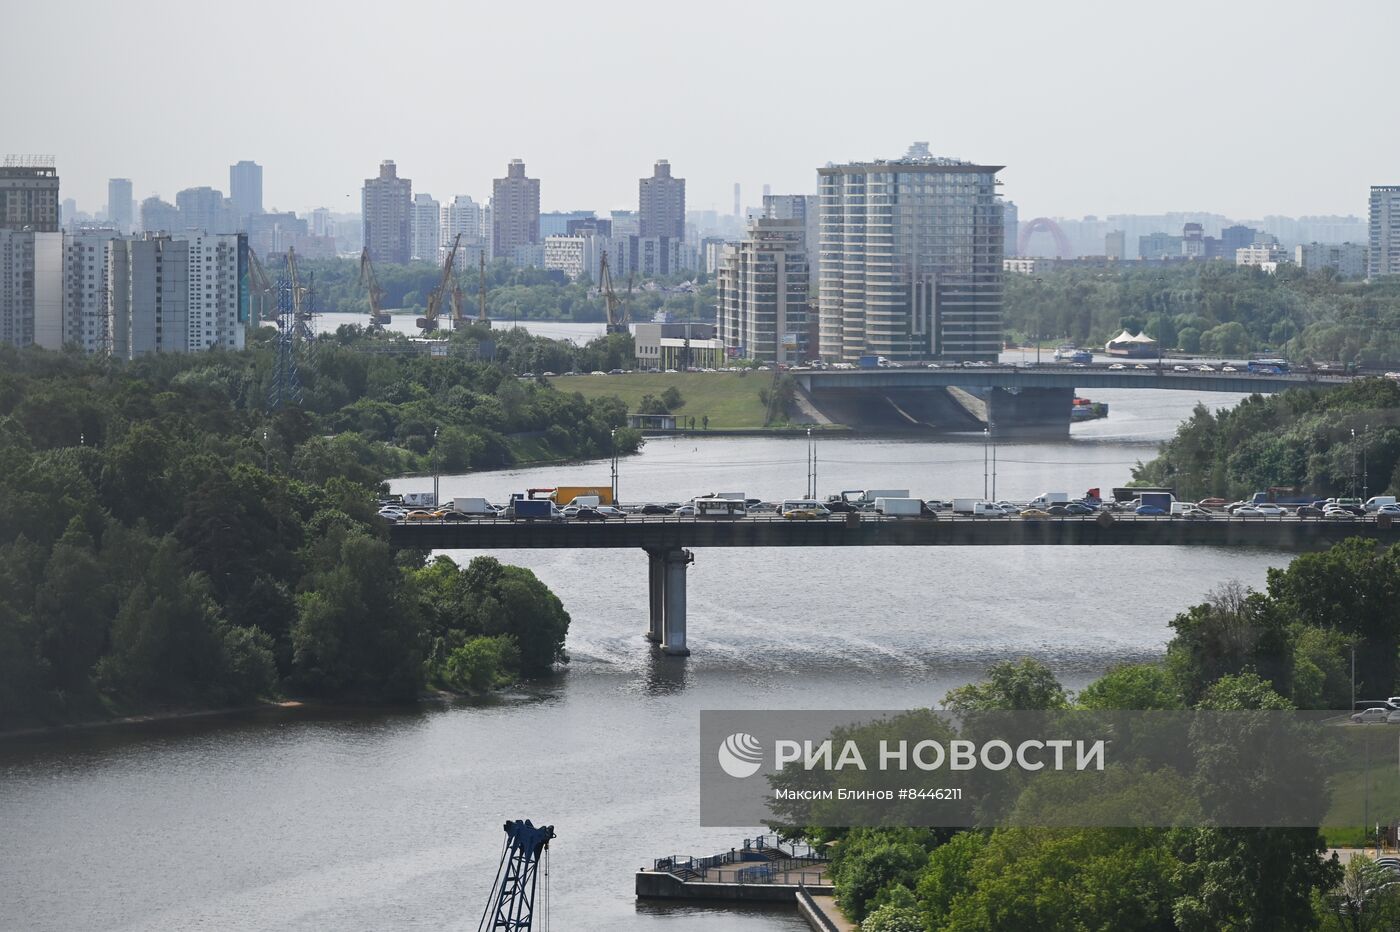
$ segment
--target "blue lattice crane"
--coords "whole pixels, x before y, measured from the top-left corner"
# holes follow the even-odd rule
[[[548,844],[555,836],[553,826],[534,826],[530,820],[515,820],[504,823],[506,842],[488,903],[477,932],[501,930],[508,932],[528,932],[534,928],[536,894],[540,864],[543,859],[545,881],[540,913],[546,915],[548,904]]]

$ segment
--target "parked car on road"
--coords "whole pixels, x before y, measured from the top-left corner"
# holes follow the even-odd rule
[[[1140,506],[1135,509],[1135,514],[1141,516],[1163,516],[1167,513],[1162,509],[1155,506]]]
[[[1358,724],[1379,723],[1386,723],[1391,712],[1384,708],[1378,707],[1367,709],[1351,714],[1351,721]]]

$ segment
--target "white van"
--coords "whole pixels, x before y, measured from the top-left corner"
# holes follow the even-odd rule
[[[1366,501],[1364,505],[1365,512],[1374,512],[1384,505],[1393,505],[1397,503],[1397,496],[1374,496]]]

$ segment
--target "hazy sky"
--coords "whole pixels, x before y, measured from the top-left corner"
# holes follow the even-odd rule
[[[483,197],[514,156],[541,180],[543,210],[636,208],[637,181],[661,157],[688,181],[688,207],[732,210],[732,184],[743,183],[745,204],[758,204],[762,183],[779,193],[814,193],[816,166],[832,161],[898,156],[916,138],[941,154],[1005,166],[1003,193],[1019,203],[1021,217],[1206,209],[1241,219],[1277,214],[1365,213],[1368,185],[1400,182],[1400,128],[1393,101],[1393,49],[1400,13],[1395,0],[1187,4],[1120,2],[728,2],[307,2],[0,2],[10,37],[0,58],[0,150],[55,155],[65,196],[90,212],[105,203],[107,177],[130,176],[138,199],[205,183],[228,192],[228,164],[247,157],[264,165],[265,208],[359,210],[359,187],[385,157],[394,159],[419,193]]]

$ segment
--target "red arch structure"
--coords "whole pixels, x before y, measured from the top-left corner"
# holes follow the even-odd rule
[[[1027,249],[1030,237],[1037,232],[1048,232],[1054,240],[1057,258],[1068,259],[1073,258],[1073,249],[1067,237],[1063,231],[1053,220],[1043,217],[1039,217],[1024,225],[1020,232],[1018,239],[1018,255],[1027,255]]]

